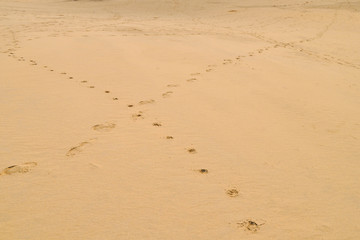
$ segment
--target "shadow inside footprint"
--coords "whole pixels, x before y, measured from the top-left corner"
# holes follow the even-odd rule
[[[4,169],[0,172],[0,175],[10,175],[16,173],[24,173],[28,172],[38,164],[35,162],[25,162],[27,163],[22,163],[24,164],[10,166]]]

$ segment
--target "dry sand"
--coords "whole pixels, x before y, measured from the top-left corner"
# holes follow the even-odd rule
[[[297,0],[151,0],[66,1],[56,0],[0,0],[0,240],[89,240],[150,239],[213,240],[250,239],[303,240],[308,239],[345,240],[360,239],[360,186],[359,182],[360,134],[360,1],[334,0],[301,1]]]

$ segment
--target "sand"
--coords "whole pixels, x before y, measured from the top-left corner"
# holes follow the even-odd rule
[[[0,0],[0,240],[92,240],[145,239],[170,240],[208,239],[345,240],[360,239],[360,186],[359,182],[360,134],[360,1],[316,0],[225,0],[221,1],[199,0],[110,0],[106,1]]]

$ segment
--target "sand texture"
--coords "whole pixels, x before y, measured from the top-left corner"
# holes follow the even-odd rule
[[[237,240],[242,239],[273,240],[360,240],[360,0],[136,0],[0,0],[0,240]]]

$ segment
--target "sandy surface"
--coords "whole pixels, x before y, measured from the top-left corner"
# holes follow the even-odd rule
[[[346,0],[225,0],[221,1],[201,0],[110,0],[106,1],[0,0],[0,240],[113,240],[123,239],[192,240],[207,239],[345,240],[360,239],[360,183],[360,1]]]

